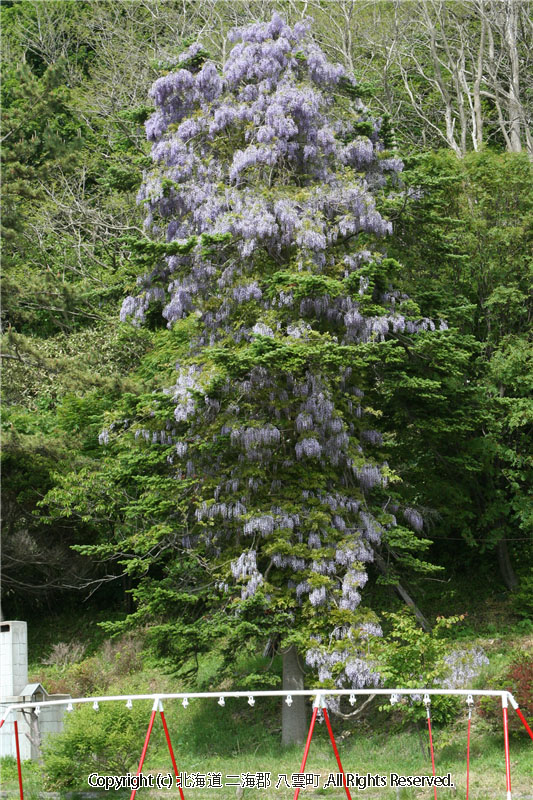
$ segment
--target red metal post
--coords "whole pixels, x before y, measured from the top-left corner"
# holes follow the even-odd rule
[[[141,774],[152,730],[157,710],[157,705],[152,711],[148,728],[142,752],[140,760],[138,769],[136,774],[139,775]],[[137,790],[133,789],[130,796],[130,800],[134,800]]]
[[[471,711],[469,710],[468,722],[467,737],[467,754],[466,777],[466,800],[469,800],[469,782],[470,760],[470,744],[471,722]]]
[[[436,774],[435,764],[433,742],[432,737],[431,722],[431,718],[430,714],[429,705],[427,707],[427,719],[429,735],[430,747],[431,758],[432,764],[432,771],[434,778]],[[435,800],[437,800],[437,795],[436,786],[434,786],[434,796]]]
[[[14,727],[16,750],[16,754],[18,774],[20,800],[23,800],[24,796],[23,791],[21,764],[20,752],[19,743],[18,724],[16,720],[14,722]]]
[[[179,775],[174,755],[169,733],[168,730],[163,710],[161,707],[160,714],[161,718],[169,751],[171,758],[176,778],[179,778]],[[181,786],[178,786],[181,800],[185,800],[182,788]]]
[[[318,706],[314,707],[313,712],[309,730],[306,743],[303,757],[302,762],[300,768],[300,773],[304,773],[305,766],[307,759],[309,751],[315,723],[318,711]],[[297,800],[300,791],[300,787],[297,787],[294,794],[293,800]]]
[[[508,721],[507,697],[502,697],[503,717],[504,740],[505,756],[506,780],[506,784],[507,800],[511,800],[511,780],[510,759],[509,744]]]
[[[343,769],[331,726],[328,713],[326,708],[323,708],[324,717],[330,738],[337,762],[339,768],[343,776],[344,786],[348,800],[352,800],[347,784],[345,774]]]
[[[530,737],[533,739],[533,732],[529,725],[524,717],[524,716],[519,708],[515,708],[516,711]]]

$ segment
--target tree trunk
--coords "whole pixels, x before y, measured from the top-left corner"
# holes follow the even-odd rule
[[[498,543],[497,550],[499,567],[501,576],[508,590],[512,592],[518,588],[518,580],[510,560],[506,539],[502,538]]]
[[[306,698],[302,696],[294,696],[290,708],[283,699],[282,708],[282,745],[302,744],[306,741],[307,733],[307,717]],[[283,652],[283,689],[288,691],[304,689],[303,673],[299,663],[296,648],[292,646]]]
[[[511,148],[513,152],[520,152],[522,148],[521,139],[521,119],[518,44],[517,31],[518,5],[516,0],[510,0],[505,8],[506,14],[504,31],[510,65],[509,88],[509,99],[508,103],[509,113]]]
[[[31,745],[31,758],[38,761],[41,765],[43,763],[41,747],[42,745],[42,739],[39,724],[39,718],[34,709],[29,709],[22,712],[26,721],[29,721],[29,732],[24,733],[27,739],[28,739]]]
[[[393,585],[394,589],[400,597],[413,611],[420,625],[425,632],[430,633],[432,629],[430,624],[403,586],[397,580]],[[381,555],[374,550],[375,562],[382,574],[386,577],[390,577],[386,562]]]
[[[480,94],[483,76],[485,40],[486,22],[482,15],[481,24],[481,29],[476,71],[473,92],[473,142],[474,150],[478,151],[482,148],[483,142],[483,114],[481,96]],[[481,10],[484,5],[481,4]]]

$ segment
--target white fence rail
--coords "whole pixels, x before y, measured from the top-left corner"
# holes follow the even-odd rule
[[[507,691],[463,689],[430,689],[426,688],[404,689],[338,689],[239,691],[161,693],[120,695],[112,696],[94,696],[39,702],[35,701],[11,704],[7,708],[0,720],[0,727],[13,711],[48,707],[55,705],[73,706],[76,704],[142,700],[160,701],[173,699],[186,700],[201,698],[229,698],[290,697],[303,696],[307,697],[348,696],[396,696],[454,696],[475,697],[480,696],[501,698],[502,706],[510,704],[515,710],[519,708],[518,704],[512,694]]]
[[[453,696],[464,697],[469,710],[467,760],[467,787],[469,771],[470,714],[475,697],[499,697],[502,706],[506,781],[506,800],[511,800],[511,774],[508,721],[508,705],[515,709],[532,740],[533,733],[512,694],[507,691],[462,689],[398,688],[394,689],[364,689],[260,690],[134,694],[107,696],[94,696],[44,701],[40,702],[35,700],[9,704],[0,719],[0,728],[13,714],[16,746],[20,799],[24,800],[17,719],[17,712],[31,711],[38,716],[45,708],[63,706],[71,713],[76,705],[91,703],[96,711],[101,703],[125,701],[128,708],[132,707],[134,701],[151,700],[153,704],[148,728],[135,780],[140,777],[156,714],[160,714],[180,796],[184,800],[183,790],[164,713],[162,700],[180,700],[185,708],[192,699],[216,698],[221,706],[230,698],[244,698],[251,705],[255,705],[255,699],[265,697],[281,697],[290,706],[294,697],[304,697],[313,698],[313,712],[300,771],[304,771],[318,711],[322,711],[348,800],[351,800],[349,785],[340,758],[329,719],[325,697],[347,697],[353,706],[357,697],[381,696],[390,698],[391,705],[398,702],[401,697],[409,697],[416,702],[421,702],[425,707],[426,711],[432,762],[433,779],[436,780],[431,724],[431,698],[435,696]],[[130,800],[134,800],[139,783],[131,783],[133,788]],[[300,789],[296,788],[294,800],[298,798]],[[436,798],[436,782],[433,786]]]

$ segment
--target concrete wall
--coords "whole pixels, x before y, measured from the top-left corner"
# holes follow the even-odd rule
[[[27,632],[26,621],[5,621],[0,624],[0,715],[12,703],[21,702],[20,694],[28,683]],[[38,749],[32,745],[28,736],[32,728],[30,712],[11,714],[0,730],[0,756],[16,756],[16,750],[14,730],[14,720],[18,722],[20,756],[22,760],[39,757]],[[55,706],[48,708],[43,708],[38,718],[33,717],[34,725],[36,720],[41,742],[49,735],[62,731],[65,706]],[[51,695],[48,700],[69,698],[69,695]]]
[[[23,621],[7,621],[0,623],[0,699],[18,695],[28,683],[27,634],[27,624]]]
[[[17,699],[19,694],[28,683],[27,634],[27,624],[23,621],[5,621],[0,624],[0,708],[3,713],[6,706]],[[0,756],[16,756],[14,732],[14,718],[12,714],[0,730]],[[30,727],[19,712],[17,718],[19,733],[19,743],[21,759],[31,759],[31,746],[26,734]]]

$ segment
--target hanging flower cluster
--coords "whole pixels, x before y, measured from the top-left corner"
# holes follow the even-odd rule
[[[452,650],[450,654],[444,657],[444,661],[448,669],[448,674],[442,683],[442,687],[451,689],[458,688],[463,688],[471,686],[474,679],[478,677],[482,669],[490,663],[483,648],[478,646],[470,648],[459,648]]]
[[[378,624],[370,622],[364,622],[349,628],[338,627],[331,633],[329,646],[325,646],[321,636],[314,637],[315,641],[306,654],[306,663],[311,667],[317,670],[320,681],[328,681],[338,688],[350,687],[356,689],[382,686],[381,679],[377,665],[368,660],[365,654],[365,643],[369,637],[382,637],[382,630]],[[328,707],[333,711],[338,711],[340,706],[340,698],[328,698]]]

